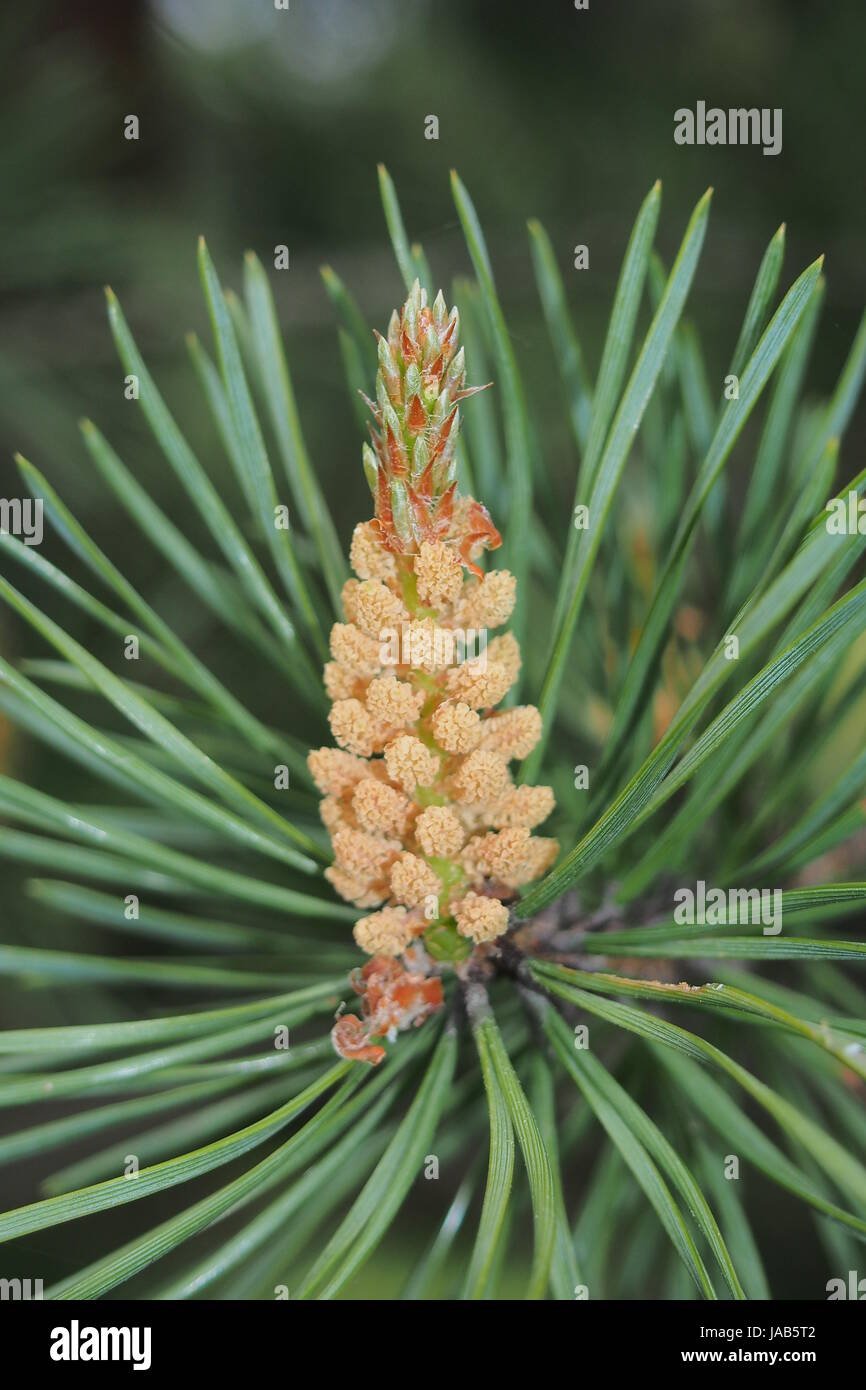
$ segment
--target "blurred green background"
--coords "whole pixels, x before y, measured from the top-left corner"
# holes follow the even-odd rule
[[[196,237],[204,232],[225,284],[239,285],[242,251],[251,246],[269,268],[276,244],[289,246],[291,270],[272,276],[307,441],[344,539],[370,506],[360,467],[360,436],[344,385],[332,313],[319,273],[331,263],[356,294],[369,321],[383,327],[403,288],[388,245],[376,182],[376,162],[384,161],[395,180],[410,235],[421,242],[444,288],[469,268],[447,181],[456,166],[476,204],[544,448],[548,485],[569,505],[576,459],[531,271],[525,222],[538,216],[552,238],[589,368],[594,375],[626,237],[641,201],[656,177],[664,183],[658,247],[669,262],[694,204],[708,183],[716,188],[710,228],[688,310],[701,328],[711,381],[721,383],[760,257],[781,219],[788,224],[783,288],[823,250],[829,291],[809,374],[810,390],[823,395],[835,382],[866,300],[866,187],[862,173],[866,9],[860,0],[819,7],[813,0],[592,0],[589,12],[576,12],[570,0],[516,5],[464,0],[292,0],[288,13],[259,0],[66,0],[6,9],[0,24],[2,63],[0,254],[0,497],[21,495],[11,456],[17,448],[41,468],[107,551],[190,640],[200,636],[206,653],[265,716],[280,714],[281,692],[257,690],[256,672],[219,650],[149,546],[131,543],[78,438],[77,419],[90,415],[168,512],[200,538],[124,387],[105,321],[103,283],[115,288],[146,358],[180,423],[229,496],[231,471],[203,410],[183,339],[188,329],[210,338],[195,265]],[[682,148],[673,144],[673,111],[702,99],[709,105],[783,108],[783,150],[776,158],[753,148]],[[33,908],[25,909],[14,868],[0,860],[0,912],[7,940],[59,944]],[[50,755],[0,731],[5,766],[39,784]],[[3,982],[0,1003],[4,1026],[34,1021],[34,1001]],[[39,1012],[61,1022],[87,1012],[89,1001],[53,990]],[[866,414],[862,403],[845,442],[844,476],[861,466]],[[45,655],[0,613],[0,650]],[[795,1251],[776,1244],[770,1273],[783,1281]],[[388,1245],[376,1266],[379,1295],[390,1294]],[[571,269],[575,243],[590,247],[590,271]],[[87,642],[87,621],[66,611],[72,633]],[[124,139],[124,117],[139,117],[139,140]],[[428,114],[439,116],[439,141],[423,138]]]

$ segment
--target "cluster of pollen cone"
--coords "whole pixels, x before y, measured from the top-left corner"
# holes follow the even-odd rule
[[[355,528],[350,557],[353,574],[341,592],[345,621],[333,626],[325,678],[334,746],[317,749],[308,756],[335,858],[326,875],[340,896],[368,912],[354,924],[356,943],[372,958],[355,979],[363,1014],[340,1017],[332,1035],[338,1053],[376,1063],[385,1053],[374,1041],[420,1021],[443,1002],[441,976],[447,965],[459,969],[474,951],[484,953],[508,929],[508,901],[549,867],[558,853],[557,841],[533,833],[554,808],[551,788],[514,784],[511,764],[529,755],[542,732],[539,712],[529,704],[497,710],[518,675],[521,654],[513,634],[502,630],[515,606],[515,580],[506,569],[483,573],[476,560],[502,542],[484,506],[456,493],[456,455],[460,400],[479,388],[465,388],[464,352],[457,347],[458,317],[439,294],[431,307],[417,281],[400,314],[393,313],[387,337],[380,336],[376,402],[370,402],[372,445],[364,445],[364,468],[375,502],[375,518]]]

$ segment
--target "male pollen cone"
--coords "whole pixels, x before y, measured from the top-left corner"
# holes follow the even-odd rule
[[[334,746],[310,753],[309,768],[322,795],[321,814],[331,838],[335,861],[325,874],[340,896],[369,912],[354,924],[355,941],[371,958],[352,981],[361,998],[361,1016],[339,1017],[331,1035],[338,1054],[377,1064],[386,1053],[375,1041],[420,1022],[443,1004],[442,972],[459,969],[508,929],[508,906],[519,888],[542,875],[558,856],[558,842],[531,833],[554,809],[551,787],[514,785],[510,764],[529,755],[541,734],[541,715],[530,705],[495,712],[521,669],[519,646],[509,631],[487,640],[487,631],[507,624],[515,603],[515,579],[506,569],[483,573],[477,562],[484,550],[498,548],[502,540],[482,503],[456,492],[456,450],[460,424],[459,402],[480,388],[465,388],[464,350],[458,347],[459,317],[439,293],[431,306],[416,280],[401,312],[393,312],[386,337],[377,334],[379,362],[370,443],[363,446],[363,464],[375,506],[374,518],[355,527],[349,556],[354,574],[341,591],[345,622],[334,624],[325,676]]]

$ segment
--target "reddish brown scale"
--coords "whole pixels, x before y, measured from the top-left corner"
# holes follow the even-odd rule
[[[397,440],[389,426],[387,430],[387,439],[389,460],[391,469],[392,477],[401,478],[406,476],[408,469],[408,463],[405,448],[401,441]]]
[[[484,572],[470,560],[470,553],[476,544],[483,543],[487,549],[498,549],[502,543],[502,537],[494,525],[485,506],[474,500],[470,509],[470,529],[461,541],[458,552],[462,561],[474,576],[481,578]]]
[[[438,539],[445,535],[449,528],[453,514],[453,504],[457,485],[455,480],[448,488],[441,498],[437,511],[437,526],[435,538]]]
[[[455,419],[457,409],[456,404],[441,427],[438,434],[436,443],[433,450],[432,457],[434,462],[439,456],[446,443]]]
[[[487,390],[494,384],[490,382],[483,385],[460,389],[454,396],[455,403],[472,396],[478,393]]]
[[[393,553],[398,553],[398,545],[393,525],[393,520],[388,483],[383,470],[379,472],[377,483],[377,500],[376,509],[377,515],[373,522],[380,541],[385,547]]]
[[[432,489],[433,467],[435,462],[435,458],[431,458],[420,477],[416,485],[415,490],[418,496],[426,499],[430,499],[432,495]]]
[[[417,528],[422,534],[422,539],[427,539],[426,533],[429,529],[430,515],[426,499],[423,494],[419,495],[415,488],[410,486],[407,490],[410,503]]]
[[[408,407],[406,419],[410,430],[416,434],[421,432],[427,425],[427,417],[421,401],[417,395],[413,395]]]

